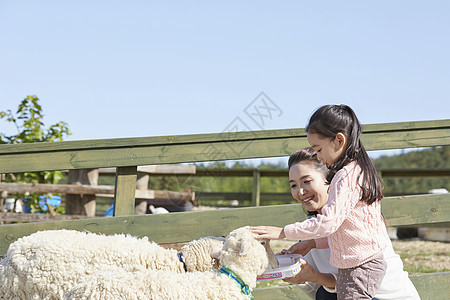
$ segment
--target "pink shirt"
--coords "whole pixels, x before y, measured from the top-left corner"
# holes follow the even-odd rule
[[[383,251],[386,245],[384,234],[385,226],[381,214],[380,200],[369,205],[361,199],[361,189],[357,181],[362,168],[355,162],[351,162],[336,173],[330,185],[328,201],[316,217],[285,226],[284,231],[287,238],[293,240],[300,239],[305,240],[326,237],[331,251],[330,264],[337,268],[349,268],[358,266],[370,260],[375,256]],[[317,241],[320,248],[324,247],[323,239]]]

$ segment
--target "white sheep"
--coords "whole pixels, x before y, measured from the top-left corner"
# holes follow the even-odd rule
[[[218,260],[211,257],[211,253],[216,253],[222,249],[224,238],[208,237],[192,241],[183,246],[180,252],[173,249],[166,249],[153,242],[149,242],[147,237],[140,239],[127,235],[120,234],[109,236],[71,230],[50,230],[38,232],[20,239],[10,245],[6,257],[0,260],[0,298],[11,299],[62,299],[64,292],[68,290],[82,277],[110,267],[117,267],[127,271],[132,271],[148,269],[155,270],[168,270],[181,273],[186,271],[190,272],[207,270],[211,268],[220,268]],[[272,265],[276,268],[275,261]]]
[[[220,269],[222,266],[219,260],[219,256],[222,250],[224,244],[225,238],[209,236],[192,241],[181,247],[180,254],[188,272],[201,271],[206,271],[210,269]],[[265,248],[268,254],[269,262],[267,269],[267,272],[279,267],[278,262],[270,246],[270,240],[264,240],[260,242]]]
[[[180,253],[173,249],[166,249],[153,242],[149,242],[147,236],[141,239],[123,234],[108,236],[71,230],[49,230],[38,232],[22,238],[11,244],[5,257],[0,260],[0,299],[44,299],[62,299],[65,291],[69,290],[80,278],[110,266],[119,267],[126,271],[132,271],[148,269],[159,270],[157,269],[179,272],[204,270],[218,266],[218,261],[211,257],[210,253],[221,249],[225,239],[209,237],[193,241],[183,246]]]
[[[181,259],[185,265],[187,272],[200,271],[205,271],[213,268],[220,269],[220,265],[219,260],[216,253],[220,253],[224,243],[225,238],[219,237],[215,237],[209,236],[192,241],[181,247],[180,251]]]
[[[255,286],[257,275],[262,274],[268,266],[270,260],[274,260],[275,256],[272,251],[267,252],[265,246],[261,244],[247,228],[243,227],[232,231],[227,238],[220,255],[220,261],[223,266],[220,271],[214,269],[203,272],[179,273],[162,270],[149,270],[127,271],[122,268],[112,268],[105,270],[101,270],[94,274],[83,278],[65,295],[67,299],[171,299],[252,299],[250,292]]]

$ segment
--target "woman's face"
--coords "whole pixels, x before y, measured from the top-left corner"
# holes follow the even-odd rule
[[[327,201],[328,197],[327,190],[328,192],[328,186],[326,182],[325,174],[315,168],[313,162],[301,162],[291,166],[289,170],[289,181],[291,188],[291,193],[294,198],[305,207],[306,210],[311,211],[317,211],[320,213],[322,208]]]

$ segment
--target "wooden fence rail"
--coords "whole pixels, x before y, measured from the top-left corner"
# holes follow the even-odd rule
[[[264,177],[283,177],[287,178],[288,174],[288,169],[274,170],[252,169],[222,169],[206,168],[197,170],[196,175],[194,176],[217,177],[253,177],[253,189],[250,196],[252,206],[259,206],[262,201],[270,201],[267,197],[263,200],[260,192],[261,178]],[[433,176],[435,177],[450,176],[450,169],[435,169],[431,170],[427,169],[415,169],[383,169],[378,171],[382,177],[395,177],[399,176],[408,177],[428,177]],[[248,200],[247,196],[240,192],[237,200]],[[286,195],[280,195],[279,196],[281,201],[286,201]],[[226,193],[222,193],[222,197],[229,197],[232,195],[226,195]],[[210,196],[217,197],[217,193],[210,193]],[[287,203],[292,199],[289,195]],[[207,193],[201,193],[206,197]]]
[[[221,160],[286,156],[299,148],[308,146],[304,129],[288,129],[245,132],[138,138],[13,145],[0,145],[0,173],[111,167],[117,167],[115,191],[115,217],[77,220],[5,225],[0,226],[0,255],[4,255],[9,244],[21,237],[40,230],[68,228],[108,234],[117,233],[129,233],[138,237],[147,236],[158,243],[170,243],[183,242],[208,235],[221,236],[238,227],[246,225],[265,225],[282,226],[288,223],[304,220],[305,216],[297,204],[232,209],[211,211],[133,216],[134,207],[137,166],[142,165],[165,164]],[[450,120],[364,125],[362,139],[367,150],[375,150],[450,145]],[[383,212],[391,226],[444,223],[450,221],[449,194],[385,198],[382,203]],[[411,276],[423,299],[446,299],[450,291],[449,272]],[[255,299],[292,299],[295,287],[283,286],[274,288],[255,291]]]
[[[79,141],[72,141],[52,143],[36,143],[13,145],[0,145],[0,173],[93,168],[106,167],[124,167],[145,165],[241,159],[286,156],[299,148],[309,146],[304,129],[286,129],[282,130],[271,130],[229,133],[168,136],[158,137],[114,139]],[[449,120],[410,122],[364,125],[362,140],[367,150],[379,150],[438,146],[450,144]]]
[[[255,170],[259,172],[261,177],[288,177],[288,170],[286,169],[275,170],[253,169],[229,169],[207,168],[203,169],[197,169],[195,176],[230,177],[249,177],[253,176]],[[450,168],[435,169],[411,168],[409,169],[383,169],[377,170],[381,175],[383,177],[395,177],[399,176],[404,177],[435,177],[450,176]]]
[[[108,176],[111,175],[116,175],[117,168],[112,167],[108,168],[73,170],[62,170],[62,172],[67,173],[68,180],[72,184],[30,184],[10,183],[0,182],[0,190],[2,196],[0,198],[0,210],[3,210],[3,203],[10,193],[58,193],[66,195],[65,201],[66,213],[74,217],[53,217],[50,219],[79,219],[79,215],[87,215],[93,217],[96,215],[96,197],[109,198],[114,198],[115,187],[111,185],[97,185],[99,174]],[[136,214],[146,214],[148,204],[174,206],[184,205],[190,201],[195,202],[195,192],[187,191],[182,192],[174,191],[148,189],[149,175],[193,175],[196,171],[196,165],[180,165],[150,165],[137,167],[137,178],[135,196],[136,200],[135,211]],[[49,220],[49,218],[42,216],[34,217],[10,214],[3,214],[0,221],[9,222],[19,222],[30,221]]]
[[[115,187],[107,185],[99,185],[95,186],[87,185],[59,184],[30,184],[8,183],[0,183],[0,191],[6,191],[10,193],[23,193],[27,192],[34,193],[50,193],[91,194],[106,197],[113,196],[115,191]],[[135,197],[145,199],[162,199],[185,200],[195,200],[195,193],[191,192],[181,192],[158,190],[153,190],[147,189],[145,190],[135,189]]]
[[[120,232],[127,233],[140,237],[148,236],[152,240],[159,243],[185,242],[205,236],[224,236],[235,228],[248,225],[266,225],[281,226],[292,222],[303,221],[306,217],[298,204],[287,204],[283,205],[266,206],[192,212],[176,213],[156,215],[133,215],[110,218],[100,218],[58,222],[44,222],[36,224],[16,224],[0,226],[0,256],[5,254],[9,243],[23,236],[28,235],[39,230],[61,228],[81,230],[109,234]],[[424,195],[397,197],[388,197],[382,200],[382,211],[390,226],[402,226],[428,224],[440,224],[450,221],[450,194],[437,194],[433,195]]]

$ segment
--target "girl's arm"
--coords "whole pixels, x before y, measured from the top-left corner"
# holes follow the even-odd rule
[[[329,196],[328,201],[322,209],[320,214],[313,218],[308,219],[302,222],[298,222],[284,226],[283,234],[289,239],[301,239],[301,240],[322,238],[334,233],[341,225],[359,201],[361,189],[357,183],[358,171],[361,169],[357,166],[348,172],[346,169],[340,170],[335,176],[330,186]]]
[[[283,239],[286,237],[284,233],[284,229],[279,227],[269,226],[255,226],[248,229],[259,236],[255,237],[258,239]]]

